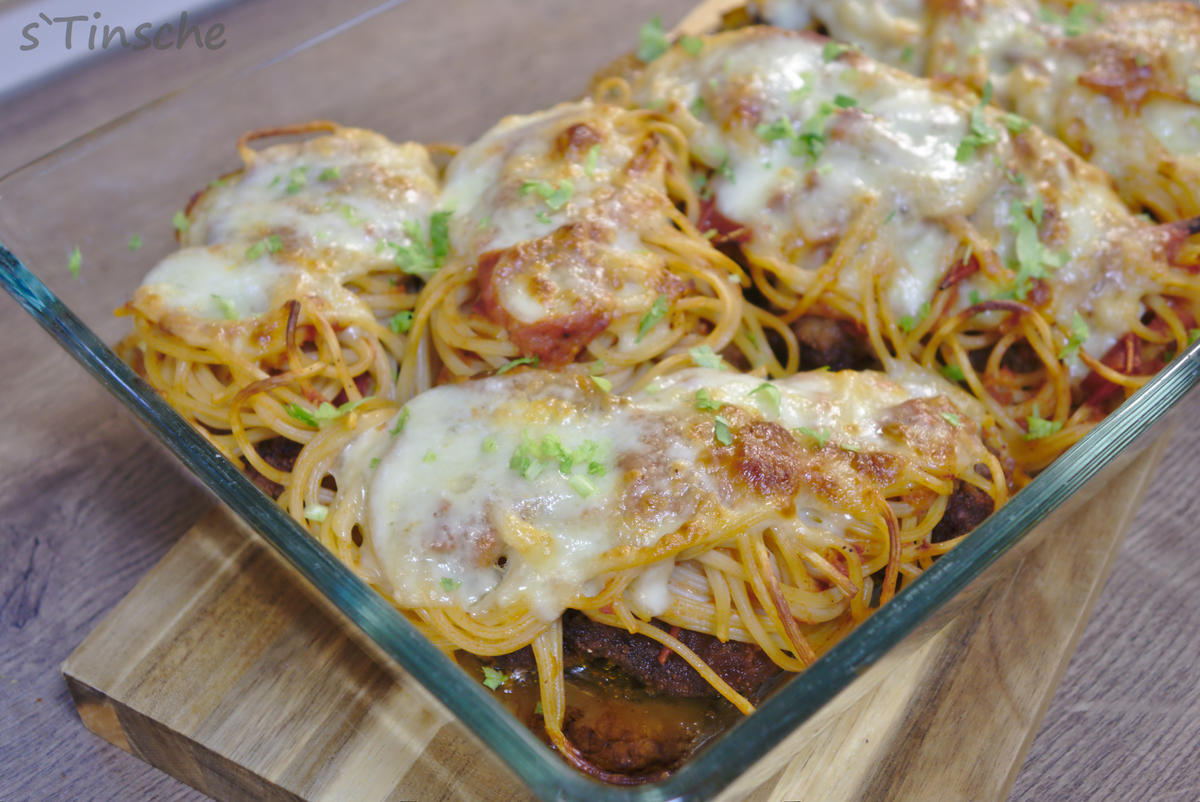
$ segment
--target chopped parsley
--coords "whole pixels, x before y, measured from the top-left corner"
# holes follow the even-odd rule
[[[727,420],[718,414],[714,419],[714,437],[720,444],[728,446],[732,443],[732,436],[729,424]]]
[[[448,577],[442,577],[440,580],[440,584],[443,590],[448,593],[452,592],[460,587],[462,583],[461,581]]]
[[[300,166],[291,169],[288,174],[288,181],[285,190],[288,195],[293,195],[299,193],[308,183],[307,176],[308,166]]]
[[[1103,20],[1103,14],[1095,3],[1087,2],[1074,4],[1064,18],[1049,9],[1042,8],[1042,17],[1047,21],[1053,22],[1062,26],[1064,34],[1069,37],[1076,37],[1085,33],[1095,25]]]
[[[1081,345],[1090,337],[1089,326],[1077,310],[1073,315],[1071,325],[1071,333],[1067,344],[1058,354],[1058,359],[1065,360],[1077,355]]]
[[[946,364],[941,369],[942,374],[952,381],[957,382],[961,382],[965,380],[965,374],[959,366],[954,364]]]
[[[700,367],[711,369],[726,370],[722,357],[718,354],[709,345],[704,345],[693,348],[689,350],[689,355],[694,363]]]
[[[1189,100],[1195,103],[1200,103],[1200,74],[1194,74],[1188,77],[1186,87],[1186,94]]]
[[[943,412],[939,415],[951,425],[957,428],[962,425],[962,421],[959,415],[949,412]]]
[[[1041,439],[1049,436],[1059,431],[1062,427],[1062,423],[1041,418],[1039,414],[1038,406],[1035,404],[1032,414],[1027,417],[1027,432],[1023,439],[1030,440]]]
[[[668,50],[670,43],[664,31],[660,17],[656,16],[639,28],[638,45],[636,53],[638,59],[644,63],[650,63],[662,55]]]
[[[489,689],[494,690],[507,682],[508,676],[503,672],[490,666],[483,666],[483,672],[484,678],[482,682]]]
[[[765,141],[770,142],[782,139],[788,141],[790,153],[797,156],[807,156],[809,163],[815,162],[822,154],[826,139],[825,129],[829,120],[838,110],[851,108],[857,105],[857,101],[851,97],[839,94],[833,102],[825,101],[821,103],[816,114],[809,118],[798,131],[792,121],[785,117],[768,124],[760,124],[755,130],[756,134]]]
[[[128,246],[130,252],[135,252],[141,248],[143,244],[142,237],[138,234],[134,233],[129,239]]]
[[[393,243],[387,243],[395,252],[395,263],[402,271],[428,279],[442,266],[448,253],[449,245],[448,221],[452,211],[440,211],[432,214],[429,223],[428,236],[417,221],[405,221],[404,229],[409,239],[409,244],[403,246]]]
[[[540,222],[544,224],[551,224],[551,219],[548,212],[544,210],[535,213],[535,218]]]
[[[1009,131],[1015,134],[1021,133],[1031,127],[1032,123],[1019,115],[1012,113],[1004,113],[1001,118],[1002,122]]]
[[[172,219],[172,224],[176,231],[180,233],[186,233],[190,228],[190,222],[184,211],[176,211]]]
[[[955,155],[955,160],[961,163],[969,161],[975,154],[977,149],[999,142],[999,134],[995,129],[987,124],[984,114],[984,110],[991,101],[993,87],[989,80],[985,85],[982,95],[980,104],[971,110],[968,132],[959,145]]]
[[[329,508],[323,504],[307,504],[304,509],[304,517],[309,520],[320,523],[327,519],[329,512]]]
[[[481,448],[484,453],[493,453],[498,450],[498,444],[494,436],[488,436],[483,440]]]
[[[411,415],[409,408],[405,406],[399,412],[395,425],[388,433],[392,437],[398,436],[404,429]]]
[[[1198,340],[1200,340],[1200,328],[1194,328],[1189,330],[1188,335],[1188,343],[1190,344],[1194,343]]]
[[[902,332],[906,334],[910,333],[926,319],[931,311],[930,303],[926,301],[920,307],[915,318],[910,315],[904,315],[898,320],[898,325]]]
[[[838,58],[845,53],[855,49],[853,45],[838,42],[830,41],[822,48],[822,57],[825,62],[831,62]]]
[[[319,173],[318,178],[319,181],[332,181],[340,178],[341,172],[340,167],[333,166],[325,168]]]
[[[297,404],[288,404],[285,409],[289,416],[315,428],[319,428],[326,423],[333,421],[345,415],[362,403],[361,401],[348,402],[336,407],[328,401],[321,403],[316,410],[311,412]]]
[[[594,476],[602,476],[608,471],[599,460],[601,445],[595,440],[586,440],[575,449],[566,447],[557,435],[547,434],[537,441],[526,431],[520,443],[514,451],[509,462],[509,467],[523,478],[530,480],[537,478],[548,466],[556,464],[560,473],[567,478],[568,483],[579,492],[575,482],[570,481],[575,465],[586,465],[587,473]]]
[[[705,112],[707,107],[703,97],[698,96],[689,104],[688,108],[693,116],[698,117]]]
[[[544,181],[536,181],[528,180],[523,183],[519,194],[523,196],[533,193],[539,195],[550,209],[556,211],[562,208],[572,196],[574,191],[573,183],[568,179],[563,179],[556,187]]]
[[[214,293],[211,297],[220,310],[223,317],[228,320],[232,320],[237,319],[238,315],[235,304],[229,299]]]
[[[680,38],[679,43],[682,48],[691,56],[697,56],[703,50],[704,44],[703,40],[699,37],[690,35],[685,35]]]
[[[282,249],[282,243],[279,236],[273,234],[265,238],[256,242],[248,248],[245,254],[245,259],[249,261],[255,261],[266,253],[276,253]]]
[[[74,278],[78,279],[80,275],[82,263],[82,256],[80,246],[75,246],[68,258],[67,268]]]
[[[505,373],[514,368],[523,365],[528,365],[537,367],[540,362],[540,358],[536,356],[531,357],[521,357],[508,362],[496,370],[495,375],[499,375]]]
[[[829,440],[831,433],[829,429],[824,429],[819,432],[811,428],[802,426],[797,428],[795,431],[810,438],[816,442],[818,448],[823,448],[825,444]]]
[[[721,403],[712,399],[710,392],[707,388],[702,388],[697,390],[694,396],[694,405],[696,409],[703,411],[716,411],[720,409]]]
[[[774,417],[779,417],[781,414],[781,402],[782,398],[781,393],[777,386],[769,382],[764,382],[757,387],[749,392],[750,396],[754,397],[761,407],[762,407]]]
[[[905,64],[912,60],[915,53],[913,46],[909,45],[903,48],[899,57],[900,62]]]
[[[1015,200],[1012,204],[1010,210],[1012,218],[1010,226],[1015,236],[1014,247],[1015,260],[1012,266],[1017,271],[1013,285],[1003,295],[1025,301],[1034,280],[1047,277],[1047,269],[1055,269],[1061,266],[1065,259],[1064,255],[1049,252],[1041,244],[1036,220],[1042,217],[1043,211],[1040,196],[1027,205]]]
[[[639,322],[635,343],[640,343],[645,336],[666,316],[669,310],[670,300],[666,294],[660,294]]]
[[[737,182],[735,180],[735,175],[732,168],[729,164],[729,158],[727,154],[715,171],[732,184]]]
[[[436,461],[437,457],[436,453],[432,450],[427,450],[422,458],[422,463],[431,463]]]
[[[598,376],[591,376],[591,379],[594,384],[604,392],[611,392],[612,388],[612,382],[606,377],[596,375]]]
[[[406,333],[411,329],[414,319],[414,312],[411,310],[404,310],[397,313],[390,318],[388,322],[388,326],[390,330],[397,334],[402,334]]]
[[[376,457],[371,459],[369,465],[371,469],[377,468],[381,461],[381,459]]]
[[[572,474],[567,479],[568,484],[581,498],[586,498],[592,495],[596,492],[596,487],[586,476],[579,474]]]
[[[594,177],[598,161],[600,148],[598,144],[594,144],[589,149],[585,158],[584,168],[586,176],[590,178]]]

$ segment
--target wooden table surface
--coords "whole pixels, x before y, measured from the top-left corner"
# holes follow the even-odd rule
[[[0,411],[0,718],[0,800],[101,799],[198,800],[198,793],[90,734],[80,723],[57,669],[71,650],[212,502],[205,492],[137,427],[132,418],[51,341],[6,295],[0,298]],[[1181,426],[1049,710],[1012,791],[1012,800],[1125,799],[1200,800],[1200,596],[1189,589],[1200,553],[1200,426],[1200,394],[1182,402]],[[241,56],[232,46],[228,53],[154,52],[154,61],[109,57],[15,99],[5,99],[0,117],[0,175],[94,127]],[[607,30],[570,30],[569,14],[556,23],[585,50],[601,35],[632,38],[641,20],[660,12],[668,25],[687,11],[691,0],[609,1]],[[267,0],[217,12],[230,30],[289,42],[329,26],[318,14],[281,28]],[[530,80],[530,100],[547,103],[579,91],[579,86],[560,86],[552,75]],[[505,3],[490,3],[488,13],[503,14]]]

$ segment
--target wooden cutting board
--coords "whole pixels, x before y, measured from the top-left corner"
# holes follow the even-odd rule
[[[62,667],[84,724],[95,733],[216,799],[489,800],[528,798],[522,784],[412,679],[381,656],[263,543],[219,508],[190,531],[83,642]],[[1038,545],[990,569],[965,591],[967,600],[953,621],[878,663],[724,793],[721,799],[804,800],[1002,799],[1006,795],[1162,453],[1165,437],[1119,472],[1098,477],[1091,500],[1050,518]]]

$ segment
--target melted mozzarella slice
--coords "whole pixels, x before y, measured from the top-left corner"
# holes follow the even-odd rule
[[[893,320],[921,321],[941,283],[968,253],[963,221],[995,249],[990,267],[959,281],[955,309],[966,308],[973,297],[1030,299],[1035,279],[1049,281],[1048,313],[1067,341],[1077,312],[1090,327],[1086,350],[1098,358],[1128,330],[1163,265],[1159,236],[1125,209],[1103,176],[1033,127],[1015,137],[1002,114],[976,107],[976,101],[938,91],[928,82],[888,69],[854,52],[832,52],[820,38],[758,27],[710,37],[697,57],[675,47],[634,78],[634,99],[645,105],[666,98],[668,116],[689,135],[695,155],[717,171],[711,179],[717,211],[752,234],[744,248],[751,257],[796,265],[802,291],[860,215],[867,221],[866,258],[849,258],[836,275],[833,289],[847,299],[863,298],[878,279]],[[1078,380],[1087,368],[1076,358],[1070,368]]]
[[[145,276],[133,299],[133,305],[153,322],[165,325],[182,335],[185,329],[201,339],[204,333],[243,321],[248,321],[277,310],[290,300],[297,299],[321,309],[326,316],[344,325],[371,320],[371,311],[355,294],[342,286],[339,276],[326,265],[304,262],[285,252],[250,255],[242,244],[182,248],[165,258]]]
[[[451,250],[479,263],[479,276],[485,313],[505,326],[523,352],[537,355],[549,364],[564,364],[613,320],[625,316],[642,316],[661,293],[677,294],[679,285],[666,271],[666,259],[645,244],[665,228],[671,207],[664,182],[664,157],[647,131],[627,110],[583,102],[564,104],[532,115],[507,117],[455,157],[447,168],[443,203],[457,211],[450,224]]]
[[[474,612],[526,607],[550,621],[576,600],[598,593],[615,570],[653,565],[630,593],[636,604],[653,615],[670,601],[663,590],[675,558],[708,548],[736,534],[742,522],[768,513],[828,522],[818,538],[842,537],[848,530],[870,528],[870,498],[879,499],[876,477],[855,467],[863,452],[886,452],[893,467],[911,462],[947,478],[988,458],[971,422],[939,394],[945,382],[927,375],[896,382],[876,373],[810,373],[771,383],[729,372],[694,368],[664,380],[655,391],[624,398],[600,392],[585,379],[533,370],[435,388],[417,396],[395,418],[356,435],[333,467],[339,495],[361,506],[360,524],[389,592],[403,607],[456,606]]]
[[[192,225],[182,236],[182,244],[199,246],[224,242],[265,243],[275,236],[282,248],[305,258],[330,262],[345,279],[377,269],[395,269],[395,246],[409,247],[416,232],[425,237],[437,202],[439,187],[436,171],[424,146],[414,143],[396,144],[371,131],[338,127],[335,133],[298,142],[271,146],[259,152],[241,173],[210,186],[197,200],[191,210]]]

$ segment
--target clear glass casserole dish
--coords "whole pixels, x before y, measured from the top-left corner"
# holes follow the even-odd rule
[[[395,139],[466,141],[503,114],[532,110],[581,93],[591,72],[628,49],[642,17],[681,11],[684,5],[640,10],[637,19],[622,19],[622,8],[573,9],[570,19],[554,19],[554,9],[526,5],[508,17],[480,2],[467,13],[449,13],[443,4],[417,1],[344,8],[347,25],[281,53],[262,53],[251,66],[208,78],[181,93],[165,97],[5,177],[0,186],[0,280],[14,297],[212,490],[387,653],[431,691],[541,797],[583,799],[694,799],[711,797],[753,765],[880,656],[917,630],[954,614],[954,596],[989,565],[1030,545],[1029,531],[1065,502],[1086,499],[1088,481],[1118,469],[1179,399],[1200,379],[1197,347],[1190,349],[896,599],[804,673],[790,680],[754,714],[711,743],[665,782],[630,789],[605,786],[576,773],[403,620],[396,611],[328,554],[182,421],[106,347],[123,333],[125,324],[111,316],[154,262],[171,248],[171,213],[185,204],[188,194],[234,164],[232,144],[243,130],[317,117],[377,129]],[[588,50],[555,48],[533,34],[557,26],[571,28],[573,42],[588,41]],[[83,257],[78,281],[67,270],[68,256],[78,246]],[[465,47],[480,51],[465,67],[456,54]],[[143,236],[145,246],[133,253],[127,245],[132,234]],[[394,57],[397,75],[377,63]]]

